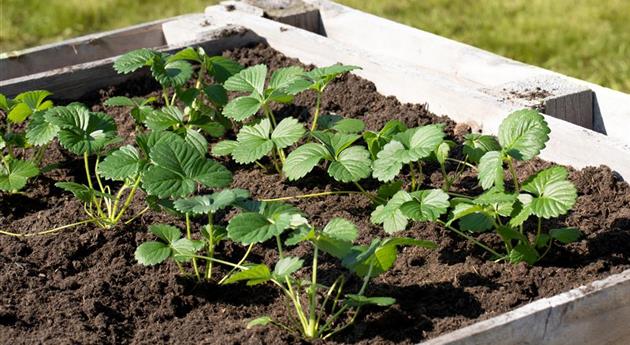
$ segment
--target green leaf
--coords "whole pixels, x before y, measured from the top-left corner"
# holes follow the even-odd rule
[[[378,133],[370,131],[365,131],[363,135],[364,139],[368,146],[368,149],[374,159],[377,157],[377,153],[381,151],[384,145],[391,141],[393,136],[406,130],[407,128],[404,123],[398,120],[389,120],[385,125]]]
[[[204,247],[198,242],[185,238],[181,238],[171,243],[172,255],[175,260],[179,262],[186,262],[190,261],[197,251]]]
[[[223,115],[228,118],[232,119],[236,121],[242,121],[248,118],[257,113],[260,108],[262,104],[258,98],[250,96],[242,96],[237,98],[236,98],[227,104],[223,110]]]
[[[304,71],[301,67],[295,66],[283,68],[278,69],[273,73],[271,77],[268,85],[269,89],[282,89],[288,87],[301,77]]]
[[[195,62],[201,63],[203,59],[199,52],[195,50],[195,49],[191,47],[186,47],[188,48],[183,49],[168,57],[167,62],[172,62],[182,60],[194,61]]]
[[[227,228],[229,238],[246,245],[253,243],[262,243],[273,237],[282,233],[290,224],[290,217],[282,217],[279,222],[275,223],[270,222],[266,217],[260,214],[250,212],[248,213],[242,213],[233,218],[230,222]]]
[[[34,112],[47,110],[53,106],[52,100],[45,100],[46,96],[47,97],[53,94],[49,91],[43,90],[31,90],[18,94],[14,99],[27,104]]]
[[[276,127],[271,134],[271,139],[274,143],[276,147],[282,149],[290,146],[297,142],[304,134],[305,132],[304,126],[296,119],[291,117],[287,117],[278,123]]]
[[[17,103],[9,112],[7,118],[9,122],[17,124],[21,123],[33,113],[32,109],[28,105],[24,103]]]
[[[324,228],[322,232],[327,236],[333,239],[350,242],[353,242],[358,236],[358,230],[355,224],[345,219],[341,218],[332,218]]]
[[[383,224],[384,230],[388,233],[404,230],[406,227],[409,219],[403,214],[400,208],[404,203],[412,200],[412,197],[406,191],[399,191],[390,199],[386,205],[380,205],[372,212],[370,220],[375,224]]]
[[[351,146],[341,152],[336,160],[331,163],[328,169],[329,175],[338,181],[346,183],[347,182],[356,182],[371,175],[371,161],[369,152],[363,146]]]
[[[233,91],[248,92],[255,93],[259,95],[263,95],[265,79],[267,74],[267,66],[260,64],[242,70],[225,81],[224,86],[226,90]]]
[[[205,94],[212,103],[220,107],[224,107],[228,102],[228,97],[227,93],[225,89],[222,85],[217,84],[213,84],[208,86],[203,89]]]
[[[249,267],[245,270],[240,271],[233,274],[223,283],[226,284],[230,284],[241,281],[247,281],[247,286],[253,286],[259,284],[264,283],[271,279],[272,275],[269,269],[266,265],[262,264],[258,264]]]
[[[299,147],[290,153],[287,157],[283,168],[283,172],[288,179],[292,181],[302,178],[308,173],[324,158],[329,155],[328,150],[322,144],[314,143],[308,143]]]
[[[149,49],[144,48],[128,52],[118,57],[114,63],[114,69],[120,74],[127,74],[135,71],[145,66],[149,66],[152,62],[152,60],[156,55],[156,53]]]
[[[8,161],[8,170],[0,167],[0,190],[8,192],[16,192],[25,186],[29,178],[39,175],[39,170],[32,162],[23,160],[12,159]]]
[[[480,232],[484,232],[493,228],[494,226],[493,219],[484,212],[477,212],[462,217],[459,221],[459,225],[461,230],[465,231]]]
[[[111,199],[111,195],[100,192],[90,188],[84,185],[72,182],[56,182],[55,186],[71,193],[80,200],[85,203],[93,201],[94,197],[108,198]]]
[[[289,276],[298,270],[303,267],[303,260],[297,257],[284,257],[277,262],[274,270],[273,275],[283,280],[288,276]]]
[[[231,155],[234,150],[238,145],[238,142],[233,140],[223,140],[214,145],[211,152],[213,156],[217,157]]]
[[[210,195],[196,196],[191,198],[176,200],[174,203],[174,207],[179,211],[183,213],[202,214],[214,213],[235,203],[243,200],[249,197],[249,193],[247,190],[239,189],[226,189],[219,192],[216,192]]]
[[[99,165],[99,174],[107,179],[123,181],[127,179],[133,179],[139,172],[141,162],[139,153],[137,149],[130,145],[126,145],[108,155]]]
[[[201,156],[194,147],[180,140],[168,140],[160,142],[154,146],[149,155],[153,163],[146,172],[144,176],[143,185],[148,194],[161,198],[168,197],[182,197],[195,191],[198,182],[209,187],[224,187],[231,183],[231,172],[218,163]]]
[[[475,133],[465,134],[464,146],[463,149],[464,154],[468,155],[469,160],[473,162],[478,163],[482,156],[486,153],[492,151],[500,151],[501,147],[495,137],[488,135],[483,135]]]
[[[223,84],[229,78],[243,70],[243,66],[237,62],[228,58],[221,56],[213,56],[211,57],[206,57],[205,61],[205,65],[208,70],[209,74],[213,76],[216,82]]]
[[[419,221],[436,221],[441,215],[445,213],[450,205],[448,194],[439,189],[432,189],[430,190],[425,190],[409,193],[412,199],[400,205],[400,209],[406,217]]]
[[[576,201],[577,195],[577,191],[575,187],[571,182],[567,180],[568,172],[564,167],[557,166],[543,170],[539,172],[523,184],[522,189],[535,195],[530,204],[533,215],[547,219],[565,214],[572,208]]]
[[[186,128],[184,135],[184,140],[189,144],[195,148],[202,156],[206,155],[208,151],[208,143],[205,137],[197,130],[190,128]]]
[[[508,256],[508,260],[513,263],[516,263],[524,261],[531,265],[535,264],[539,259],[540,257],[536,249],[531,246],[521,243],[514,247],[510,252]]]
[[[174,242],[179,239],[180,239],[181,235],[180,230],[176,227],[170,225],[162,224],[155,224],[149,226],[149,232],[153,234],[165,242],[170,244]]]
[[[373,177],[385,182],[390,181],[398,175],[403,166],[403,164],[399,156],[405,149],[402,143],[394,140],[384,145],[384,147],[377,154],[377,158],[373,163]]]
[[[396,299],[389,297],[368,297],[361,295],[351,294],[347,294],[344,303],[345,304],[352,307],[359,307],[367,305],[375,305],[384,307],[392,305],[396,303]]]
[[[70,105],[63,107],[55,107],[48,110],[44,116],[46,121],[59,127],[58,139],[62,146],[72,152],[79,155],[86,152],[89,154],[97,152],[115,140],[117,135],[115,121],[105,113],[91,112],[83,106],[79,105]]]
[[[163,262],[171,256],[171,248],[167,244],[160,242],[152,241],[148,241],[138,246],[134,254],[135,259],[141,264],[147,266],[155,265]]]
[[[495,230],[497,231],[497,232],[504,242],[508,242],[508,243],[513,240],[515,240],[519,241],[523,243],[527,243],[528,242],[527,237],[523,234],[522,234],[514,228],[505,226],[501,226]]]
[[[109,98],[102,103],[106,106],[117,106],[134,107],[139,106],[132,99],[124,96],[115,96]]]
[[[398,180],[380,185],[377,191],[377,203],[380,204],[386,203],[386,200],[390,199],[395,194],[402,189],[402,181]]]
[[[486,153],[481,157],[478,168],[478,179],[483,189],[488,190],[494,186],[499,190],[504,190],[504,184],[503,155],[498,151],[491,151]]]
[[[250,329],[257,326],[265,326],[272,323],[272,318],[268,316],[263,316],[252,320],[247,323],[246,329]]]
[[[318,128],[323,129],[321,130],[330,129],[342,133],[353,134],[363,132],[365,125],[363,121],[359,119],[345,118],[339,115],[333,114],[328,114],[321,116],[318,120]]]
[[[26,133],[26,137],[29,143],[33,145],[40,146],[45,145],[51,142],[57,135],[59,131],[59,127],[45,120],[44,113],[40,112],[35,112],[32,116],[30,121],[28,125],[28,129]]]
[[[449,156],[451,148],[451,145],[455,143],[449,141],[445,141],[440,144],[437,147],[435,152],[436,158],[440,165],[444,165],[446,161]]]
[[[2,135],[0,135],[0,150],[6,147],[6,143]]]
[[[184,85],[191,77],[193,72],[192,66],[187,62],[182,60],[166,63],[160,59],[155,60],[151,66],[151,71],[153,76],[161,85],[166,86],[175,87]]]
[[[406,154],[400,157],[402,163],[408,163],[414,161],[430,156],[442,141],[445,135],[442,124],[438,124],[434,125],[429,125],[410,129],[393,137],[402,143],[407,149]]]
[[[271,130],[271,123],[269,119],[263,119],[257,124],[250,126],[245,126],[238,132],[237,139],[238,144],[232,152],[232,156],[237,163],[244,164],[250,163],[260,159],[269,153],[273,148],[273,142],[269,137]]]
[[[179,125],[183,125],[183,114],[181,110],[177,107],[173,106],[167,106],[159,110],[155,110],[150,113],[147,117],[144,122],[146,126],[150,129],[154,131],[162,131],[175,126]]]
[[[504,152],[518,160],[527,160],[531,159],[540,153],[549,139],[550,130],[543,116],[535,110],[531,109],[525,109],[514,112],[506,117],[501,124],[499,128],[499,142],[503,148]]]
[[[13,104],[13,101],[5,96],[5,95],[0,93],[0,110],[2,110],[7,113],[12,106]]]
[[[565,244],[576,242],[581,236],[581,232],[576,228],[562,228],[558,229],[553,229],[549,231],[549,235],[553,238]]]

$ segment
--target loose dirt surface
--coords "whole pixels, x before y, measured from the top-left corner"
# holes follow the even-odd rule
[[[195,284],[192,280],[178,276],[177,268],[171,264],[148,268],[138,265],[132,256],[137,244],[152,237],[146,233],[148,225],[163,222],[183,227],[181,219],[158,213],[150,212],[128,225],[109,230],[101,230],[89,225],[67,230],[54,235],[22,239],[0,236],[0,344],[152,344],[161,343],[194,344],[300,344],[300,340],[275,328],[245,329],[246,320],[266,314],[285,320],[289,312],[278,289],[268,285],[251,288],[241,285]],[[389,308],[366,308],[353,327],[334,337],[329,343],[389,344],[419,342],[516,308],[537,299],[550,296],[630,268],[630,187],[606,167],[591,167],[571,172],[570,178],[576,184],[579,196],[573,212],[557,221],[544,223],[544,227],[576,226],[585,234],[580,242],[553,249],[538,267],[490,262],[486,254],[440,226],[417,222],[399,235],[432,240],[440,244],[437,250],[405,248],[392,270],[376,279],[368,288],[368,295],[395,297],[398,303]],[[0,195],[0,224],[3,229],[18,232],[36,232],[82,219],[82,205],[52,185],[59,180],[82,180],[81,162],[60,150],[56,144],[49,149],[46,163],[61,162],[61,168],[45,174],[28,186],[26,194],[14,196]],[[390,119],[398,118],[410,126],[444,122],[451,139],[460,140],[465,129],[447,118],[433,115],[422,105],[402,104],[394,98],[380,95],[372,83],[353,75],[347,75],[332,83],[323,97],[322,110],[363,119],[369,129],[376,129]],[[254,166],[242,166],[223,161],[235,174],[233,187],[248,188],[255,197],[264,198],[286,196],[330,190],[351,190],[353,185],[341,185],[328,178],[323,170],[316,170],[300,182],[289,183]],[[359,241],[367,243],[374,237],[385,237],[383,230],[368,221],[373,207],[368,199],[360,195],[341,195],[293,202],[309,215],[314,224],[321,226],[333,217],[345,217],[357,224],[361,232]],[[155,83],[143,80],[97,93],[83,100],[97,110],[106,111],[116,119],[121,136],[130,142],[133,138],[131,117],[120,109],[105,109],[95,104],[111,95],[157,95]],[[224,53],[247,65],[266,63],[273,69],[297,63],[264,46],[232,50]],[[309,121],[315,96],[307,93],[296,98],[296,105],[274,109],[281,116],[296,116]],[[328,284],[342,271],[332,258],[324,256],[321,277]],[[473,175],[467,175],[453,187],[459,192],[480,193]],[[522,178],[552,164],[535,160],[517,166]],[[424,187],[439,186],[442,179],[436,167],[425,166]],[[217,249],[220,257],[235,260],[245,251],[239,246],[227,244]],[[270,263],[276,255],[272,248],[257,247],[252,258]],[[290,252],[309,260],[308,248],[303,245]],[[133,211],[138,212],[145,206],[142,194],[133,203]],[[481,239],[501,248],[492,234],[484,234]],[[357,280],[348,275],[350,290],[358,288]],[[376,181],[365,181],[364,186],[370,190],[376,189]],[[217,267],[215,275],[226,273]],[[222,224],[232,215],[222,216]]]

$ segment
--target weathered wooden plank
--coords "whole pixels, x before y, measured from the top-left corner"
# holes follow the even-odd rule
[[[550,298],[542,299],[491,319],[483,321],[422,343],[424,345],[562,345],[566,344],[579,345],[622,345],[627,344],[630,337],[630,279],[630,269],[621,273]]]
[[[6,53],[0,61],[0,80],[5,80],[65,67],[98,60],[118,55],[138,47],[158,47],[166,44],[162,32],[162,22],[181,18],[181,16],[141,24],[125,28],[83,36],[69,40],[15,52]]]
[[[0,92],[11,97],[23,91],[37,89],[45,89],[51,91],[55,100],[74,100],[90,92],[106,87],[119,84],[142,75],[145,71],[123,75],[118,74],[113,68],[114,57],[89,62],[3,81],[0,81]],[[218,26],[205,36],[182,45],[168,45],[154,48],[161,51],[172,52],[187,46],[201,46],[210,54],[218,54],[226,49],[263,41],[263,39],[250,31],[231,26]],[[136,42],[134,50],[143,46]]]

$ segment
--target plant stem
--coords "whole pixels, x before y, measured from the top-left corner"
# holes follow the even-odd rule
[[[0,230],[0,234],[16,237],[30,237],[49,234],[65,229],[72,227],[77,226],[88,223],[93,222],[97,219],[95,218],[91,218],[85,220],[65,225],[53,228],[45,231],[34,233],[30,233],[24,234],[16,233]]]
[[[246,259],[250,253],[254,245],[254,243],[253,243],[249,245],[247,250],[243,257],[242,257],[236,265],[236,267],[233,267],[228,274],[223,277],[219,282],[218,284],[220,285],[224,283],[224,282],[234,271],[236,269],[241,266]]]
[[[362,194],[365,192],[349,191],[329,191],[327,192],[323,192],[291,196],[275,198],[265,199],[259,199],[259,201],[268,202],[273,202],[289,200],[295,199],[310,198],[330,195],[353,194]]]
[[[138,176],[135,181],[124,204],[119,213],[115,219],[114,223],[117,223],[129,207],[132,201],[138,187],[141,181],[141,176]]]
[[[211,211],[208,215],[208,257],[214,257],[214,230],[213,217],[214,215]],[[206,270],[205,279],[210,280],[212,276],[212,270],[213,262],[209,260],[206,264]]]
[[[87,179],[88,185],[90,189],[94,189],[89,168],[89,164],[88,160],[89,156],[88,157],[88,152],[86,151],[83,156],[84,160],[84,166]]]
[[[411,187],[412,191],[415,191],[416,189],[416,174],[415,170],[413,166],[413,162],[410,162],[409,166],[410,168],[411,183]]]
[[[537,233],[535,239],[534,245],[536,245],[538,242],[539,238],[541,234],[542,226],[542,218],[538,217],[537,222]]]
[[[268,104],[264,104],[263,107],[263,112],[266,116],[271,122],[273,126],[274,129],[277,125],[275,117]]]
[[[187,239],[192,240],[191,231],[190,217],[189,213],[186,213],[185,215],[186,229]],[[192,263],[195,274],[197,280],[201,280],[201,279],[197,264],[196,259],[194,256],[192,259]]]
[[[470,241],[489,252],[497,257],[502,257],[505,255],[502,255],[497,252],[491,248],[474,238],[451,226],[447,224],[440,220],[435,221],[444,226],[454,232]]]
[[[124,223],[126,225],[131,223],[131,222],[139,217],[145,213],[149,210],[151,209],[149,208],[151,207],[147,206],[137,214],[135,215]]]
[[[282,246],[281,239],[279,235],[275,235],[278,249],[279,257],[280,259],[284,258]]]
[[[515,189],[516,192],[520,192],[520,187],[518,179],[513,163],[512,159],[509,155],[507,160],[510,172],[513,178]]]
[[[321,92],[317,92],[316,100],[315,111],[312,124],[310,130],[312,132],[316,130],[317,126],[318,119],[320,111],[321,96]]]
[[[450,181],[444,164],[440,164],[441,174],[442,172],[443,178],[443,184],[442,189],[445,193],[446,192],[450,189],[451,182]]]
[[[317,329],[318,327],[316,314],[317,298],[317,276],[318,254],[318,248],[316,245],[314,248],[312,268],[312,277],[310,289],[309,294],[309,321],[308,325],[307,336],[314,338],[317,334]]]

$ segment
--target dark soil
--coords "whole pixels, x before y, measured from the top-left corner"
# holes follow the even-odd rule
[[[195,285],[190,279],[178,276],[177,268],[171,264],[148,268],[138,265],[132,256],[136,246],[150,237],[146,232],[148,225],[161,222],[182,226],[182,221],[167,215],[149,212],[129,225],[103,231],[88,224],[53,235],[22,239],[0,236],[0,344],[144,344],[167,343],[190,344],[273,344],[300,343],[299,339],[273,328],[245,329],[245,321],[266,314],[284,319],[289,312],[278,289],[268,285],[251,288],[241,285],[218,286],[210,284]],[[394,296],[398,303],[389,308],[366,308],[353,326],[329,342],[373,344],[415,343],[505,312],[540,298],[556,294],[630,268],[630,187],[606,167],[590,167],[578,171],[572,170],[570,178],[578,188],[578,200],[573,212],[560,220],[544,223],[545,227],[576,226],[585,234],[580,242],[553,249],[540,265],[533,267],[490,262],[485,253],[439,226],[417,222],[400,235],[432,240],[440,244],[436,251],[416,248],[404,248],[393,269],[369,285],[368,295]],[[47,155],[47,163],[62,161],[62,168],[46,174],[28,186],[26,194],[14,196],[0,195],[0,222],[2,229],[17,232],[34,232],[73,222],[83,217],[81,205],[52,185],[57,181],[82,179],[81,162],[52,145]],[[437,122],[446,124],[451,137],[457,140],[466,132],[466,126],[456,126],[449,118],[432,115],[424,105],[402,104],[394,98],[381,96],[372,83],[352,74],[333,82],[323,97],[323,110],[363,119],[370,129],[376,129],[390,119],[398,118],[411,126]],[[264,198],[351,188],[334,182],[322,171],[315,171],[298,183],[288,183],[254,166],[240,166],[225,162],[235,173],[234,187],[248,188],[255,197]],[[321,226],[333,217],[344,217],[353,221],[361,230],[360,242],[367,242],[375,236],[385,237],[382,229],[368,222],[372,207],[368,199],[358,194],[302,200],[294,203],[307,213],[314,224]],[[131,118],[122,110],[100,108],[96,103],[112,95],[146,95],[156,91],[156,85],[145,79],[93,95],[83,100],[98,110],[103,110],[115,117],[122,137],[129,141],[133,139]],[[238,49],[224,53],[247,65],[266,62],[272,69],[297,63],[264,46]],[[299,95],[295,106],[276,109],[280,116],[298,116],[305,120],[310,118],[314,95]],[[325,256],[321,275],[326,281],[341,272],[333,260]],[[535,160],[519,165],[521,178],[551,164]],[[479,193],[473,176],[465,176],[454,188],[469,193]],[[244,249],[234,245],[226,245],[218,250],[220,257],[236,260]],[[425,186],[439,186],[441,177],[434,167],[427,166]],[[276,253],[257,247],[253,258],[271,262]],[[136,213],[145,206],[141,194],[132,205]],[[306,247],[297,247],[291,254],[308,256]],[[377,184],[367,180],[365,187],[373,190]],[[495,244],[491,234],[482,239]],[[356,287],[356,280],[350,280],[349,287]]]

